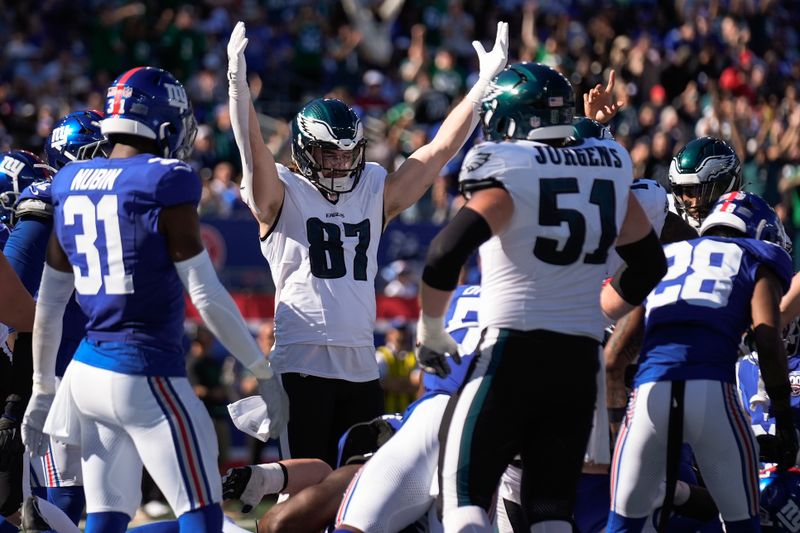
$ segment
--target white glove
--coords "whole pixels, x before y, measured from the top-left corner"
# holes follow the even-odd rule
[[[757,393],[751,396],[748,401],[750,410],[754,411],[757,407],[761,406],[764,413],[768,413],[770,404],[770,400],[765,388],[764,382],[759,372],[759,376],[757,384]]]
[[[421,313],[417,326],[417,359],[420,366],[425,372],[435,374],[443,379],[452,371],[445,355],[449,354],[457,364],[461,362],[457,344],[453,338],[445,331],[443,317],[431,317]]]
[[[35,456],[44,456],[49,445],[49,437],[42,431],[49,411],[54,399],[55,394],[46,392],[37,392],[35,391],[30,400],[23,418],[21,428],[22,440],[28,450]]]
[[[277,439],[280,435],[285,430],[289,420],[289,399],[278,378],[274,376],[268,379],[258,379],[259,394],[265,402],[267,409],[267,416],[269,420],[269,438]]]
[[[247,83],[247,71],[244,51],[249,41],[245,36],[245,24],[240,20],[235,26],[233,30],[227,47],[228,61],[228,68],[227,75],[229,82],[229,91],[232,92],[238,90],[248,90]]]
[[[467,96],[474,104],[478,105],[482,99],[487,87],[492,79],[496,76],[505,68],[508,58],[508,23],[499,20],[497,27],[496,39],[494,46],[490,52],[486,52],[482,45],[479,41],[473,41],[472,44],[479,58],[479,79],[469,92]]]
[[[229,469],[222,479],[223,485],[223,500],[239,499],[243,504],[242,513],[248,513],[268,494],[276,494],[285,488],[287,482],[286,475],[287,471],[279,462],[259,465],[254,465]]]

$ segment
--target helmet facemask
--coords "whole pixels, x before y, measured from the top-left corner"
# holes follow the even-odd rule
[[[697,184],[672,184],[672,192],[676,202],[681,210],[699,222],[701,222],[707,217],[718,198],[724,194],[737,189],[736,182],[727,181],[715,181]]]
[[[307,147],[306,152],[310,163],[308,167],[312,174],[308,178],[318,187],[329,194],[340,194],[352,191],[356,185],[365,165],[364,151],[366,142],[362,140],[355,144],[352,150],[348,150],[332,147],[323,143],[312,143]]]

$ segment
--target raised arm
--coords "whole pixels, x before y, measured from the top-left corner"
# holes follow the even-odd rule
[[[388,176],[384,193],[384,212],[387,221],[418,201],[432,184],[447,161],[453,157],[464,144],[478,122],[480,105],[484,93],[490,82],[506,65],[508,54],[508,23],[498,21],[496,40],[493,49],[488,54],[477,40],[472,42],[479,57],[480,65],[479,79],[466,96],[449,114],[430,143],[418,149],[394,172]]]
[[[248,86],[244,51],[248,43],[245,33],[244,23],[239,21],[233,30],[228,46],[228,56],[229,104],[232,128],[241,157],[243,174],[241,186],[242,198],[250,208],[259,223],[261,235],[265,235],[275,221],[283,203],[284,195],[284,186],[279,177],[274,157],[263,140]]]

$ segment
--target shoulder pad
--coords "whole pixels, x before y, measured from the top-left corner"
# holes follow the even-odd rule
[[[508,165],[506,155],[502,153],[509,145],[487,142],[473,147],[466,155],[459,174],[459,186],[463,195],[483,189],[495,187],[502,187],[501,179]]]
[[[33,184],[26,188],[21,194],[15,206],[15,214],[18,219],[26,215],[42,217],[51,217],[53,213],[51,181],[41,181]]]

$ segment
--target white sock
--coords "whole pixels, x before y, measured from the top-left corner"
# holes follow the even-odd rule
[[[463,506],[447,511],[443,518],[443,527],[445,532],[466,533],[477,533],[492,532],[492,527],[489,521],[487,513],[480,506]]]

